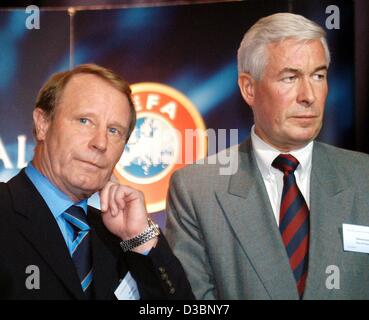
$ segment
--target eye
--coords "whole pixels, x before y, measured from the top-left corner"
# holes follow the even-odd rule
[[[84,124],[84,125],[89,123],[89,120],[86,118],[79,118],[79,122],[82,124]]]
[[[297,76],[293,75],[295,76],[290,76],[282,78],[281,80],[285,83],[291,83],[295,82],[295,81],[297,78]]]
[[[325,79],[326,78],[325,74],[314,74],[313,77],[314,80],[321,81]]]
[[[115,135],[119,135],[117,136],[121,135],[121,133],[117,128],[111,127],[113,128],[109,128],[108,130],[110,134]]]

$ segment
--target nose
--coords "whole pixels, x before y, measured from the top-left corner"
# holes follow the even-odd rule
[[[89,143],[90,147],[96,150],[101,152],[105,152],[107,148],[108,138],[106,129],[100,128],[98,130],[97,128]]]
[[[309,80],[310,79],[303,78],[301,81],[297,98],[299,104],[305,107],[308,107],[312,105],[316,99],[314,90],[313,86]]]

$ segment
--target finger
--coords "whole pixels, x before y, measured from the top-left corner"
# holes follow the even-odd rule
[[[106,212],[108,209],[108,204],[110,188],[114,185],[113,183],[109,181],[99,193],[101,211]]]
[[[138,191],[135,189],[131,188],[128,186],[124,185],[120,185],[120,191],[123,192],[124,196],[123,198],[126,204],[127,203],[131,201],[139,199],[140,197],[139,191]]]
[[[120,212],[122,209],[122,213],[123,212],[126,206],[126,195],[125,188],[121,186],[120,185],[115,193],[115,203],[116,203],[119,210]]]
[[[124,215],[124,209],[118,209],[118,215]]]
[[[112,216],[117,216],[118,214],[118,206],[115,199],[115,195],[118,189],[118,185],[115,184],[110,188],[109,193],[109,206],[110,212]]]

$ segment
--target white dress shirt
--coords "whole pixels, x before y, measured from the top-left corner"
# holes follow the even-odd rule
[[[283,172],[271,166],[273,161],[279,154],[283,153],[265,142],[255,133],[255,126],[252,126],[251,135],[252,146],[255,153],[257,165],[262,175],[264,183],[266,187],[271,205],[278,225],[279,225],[279,218],[281,199],[283,188]],[[288,152],[298,160],[300,164],[294,172],[297,184],[307,204],[308,208],[310,208],[310,183],[312,160],[313,141],[312,141],[300,149],[295,150]]]

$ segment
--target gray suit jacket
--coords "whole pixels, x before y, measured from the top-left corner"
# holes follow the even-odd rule
[[[188,166],[173,175],[168,197],[167,239],[185,268],[193,290],[197,299],[299,299],[294,278],[261,174],[257,166],[251,145],[252,141],[248,140],[239,146],[233,148],[233,165],[236,173],[229,175],[219,175],[220,164],[210,164],[215,158],[208,158],[208,163]],[[303,299],[369,299],[369,254],[343,251],[342,223],[369,226],[369,156],[315,142],[313,150],[310,198],[310,234],[308,275]]]

